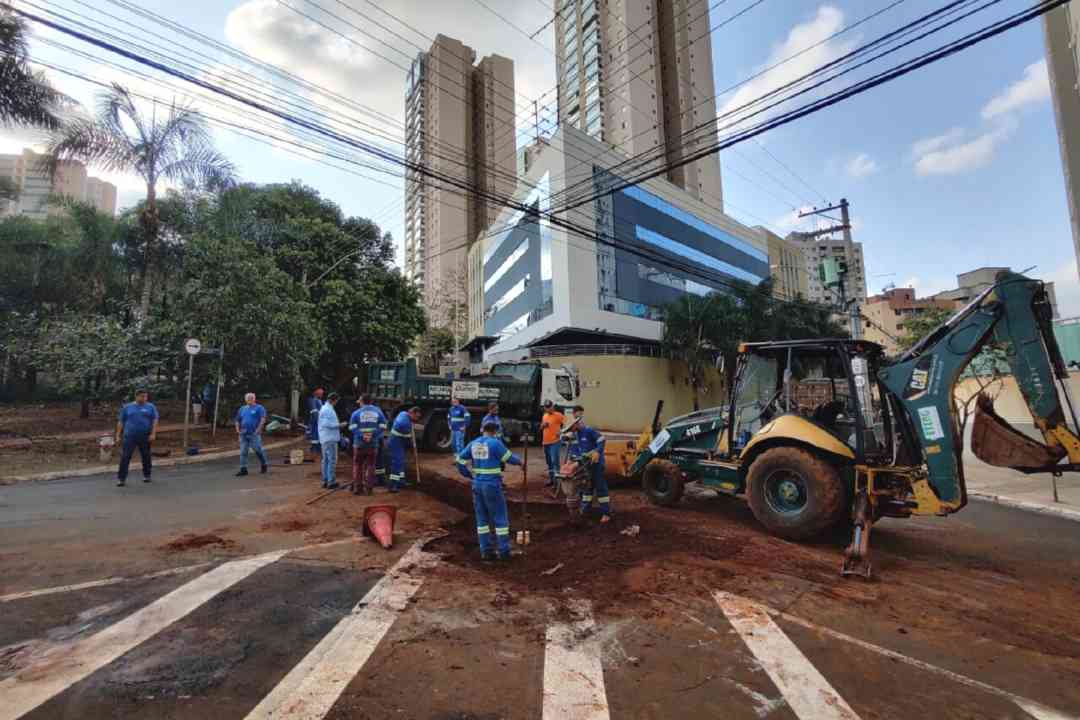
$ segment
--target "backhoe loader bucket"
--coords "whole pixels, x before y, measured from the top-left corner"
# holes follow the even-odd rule
[[[1052,448],[1029,437],[1014,428],[994,411],[992,399],[985,394],[980,394],[976,401],[976,409],[972,427],[971,448],[974,455],[987,464],[1021,470],[1026,469],[1046,468],[1059,462],[1066,453],[1065,449],[1060,447]]]

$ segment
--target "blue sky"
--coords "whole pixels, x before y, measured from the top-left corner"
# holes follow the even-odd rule
[[[856,238],[864,244],[869,290],[877,293],[886,283],[912,284],[923,294],[955,286],[955,274],[984,265],[1037,266],[1032,273],[1057,282],[1062,315],[1080,314],[1080,298],[1052,108],[1047,95],[1041,22],[1034,22],[887,85],[724,152],[721,157],[727,211],[747,224],[766,224],[779,232],[811,226],[794,218],[794,209],[846,196],[852,203]],[[305,0],[191,0],[185,3],[142,0],[136,4],[279,66],[382,114],[370,123],[392,134],[391,120],[402,116],[403,65],[439,31],[462,40],[483,55],[496,52],[515,59],[518,100],[523,107],[555,85],[551,30],[531,41],[473,0],[377,2],[377,6],[406,21],[411,28],[396,23],[366,0],[344,0],[317,1],[357,28],[323,15]],[[712,34],[717,88],[725,88],[891,3],[886,0],[839,0],[827,3],[798,0],[768,0]],[[373,217],[401,241],[401,180],[365,171],[390,186],[327,167],[324,162],[216,130],[218,141],[246,179],[259,182],[302,180],[338,203],[347,213]],[[943,0],[906,0],[878,17],[718,101],[735,105],[941,5]],[[163,98],[173,92],[45,44],[54,34],[38,31],[33,56],[107,80],[118,79]],[[550,17],[550,0],[488,0],[487,4],[517,26],[532,32]],[[116,3],[53,0],[50,9],[89,15],[97,28],[118,22],[98,12],[160,30]],[[1009,0],[958,27],[964,32],[1031,4],[1030,0]],[[95,90],[83,82],[50,73],[63,91],[88,102]],[[749,4],[749,0],[711,3],[713,26]],[[224,117],[265,128],[270,125],[246,110],[210,108]],[[26,133],[0,132],[0,150],[7,152],[33,141]],[[121,188],[121,205],[141,197],[139,182],[110,175]],[[317,16],[353,41],[297,16],[286,4]],[[378,19],[401,33],[382,46],[359,28],[385,40],[388,34],[370,24]],[[340,112],[364,122],[356,107],[322,98]],[[154,46],[175,47],[138,31],[128,33]],[[235,63],[222,54],[199,51],[200,60]],[[361,133],[356,124],[339,127],[353,135]],[[32,12],[32,2],[15,3]]]

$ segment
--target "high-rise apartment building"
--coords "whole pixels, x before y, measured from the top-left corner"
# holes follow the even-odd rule
[[[517,163],[513,61],[493,54],[474,65],[476,51],[457,40],[439,34],[428,52],[419,54],[411,66],[405,93],[407,158],[410,162],[496,197],[509,197],[516,187]],[[412,170],[406,171],[405,204],[405,275],[422,287],[429,306],[451,302],[465,303],[465,297],[448,297],[464,292],[468,248],[484,232],[501,208],[501,204]]]
[[[1076,132],[1080,125],[1080,10],[1071,3],[1067,3],[1043,15],[1044,31],[1047,48],[1047,66],[1052,94],[1062,159],[1075,253],[1080,265],[1080,133]]]
[[[678,161],[715,141],[715,132],[690,130],[715,118],[716,108],[708,9],[701,3],[683,0],[563,0],[555,17],[557,56],[559,120],[633,157],[648,152],[650,169]],[[718,156],[713,154],[668,172],[666,178],[698,199],[722,211],[722,185]]]
[[[845,299],[861,303],[866,301],[867,295],[865,270],[862,245],[851,240],[849,231],[845,231],[840,238],[827,237],[821,238],[814,233],[805,234],[797,232],[790,233],[785,240],[802,248],[807,276],[808,299],[812,302],[836,306],[840,298],[837,288],[827,287],[821,281],[819,269],[824,260],[831,257],[846,263],[848,269],[844,281]]]
[[[59,205],[49,203],[51,196],[63,196],[90,203],[100,211],[111,215],[115,213],[117,196],[116,187],[110,183],[88,176],[85,164],[75,161],[69,161],[62,163],[54,178],[50,179],[43,165],[43,156],[26,148],[20,155],[0,155],[0,176],[9,179],[19,190],[19,197],[14,200],[0,202],[0,215],[22,214],[35,219],[43,219],[60,211]]]

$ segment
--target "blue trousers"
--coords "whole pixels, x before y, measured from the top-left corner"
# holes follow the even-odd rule
[[[405,484],[406,450],[406,446],[405,442],[396,436],[392,436],[388,443],[390,455],[390,470],[389,481],[391,489],[399,489]]]
[[[554,442],[556,443],[547,444],[543,446],[545,458],[548,470],[549,478],[549,482],[553,484],[559,468],[560,455],[561,451],[561,442]]]
[[[465,447],[465,438],[466,432],[464,428],[460,430],[451,429],[452,439],[452,447],[455,455],[459,454]]]
[[[601,464],[597,463],[589,466],[592,487],[588,490],[583,490],[581,494],[582,512],[588,512],[594,500],[601,512],[606,515],[611,513],[609,491],[604,472],[604,468]]]
[[[330,487],[336,484],[336,468],[338,453],[338,441],[321,443],[322,471],[322,483],[324,487]]]
[[[266,453],[262,446],[261,435],[249,432],[245,432],[240,434],[240,468],[244,470],[247,466],[249,451],[253,449],[263,468],[270,464]]]
[[[139,451],[142,463],[143,474],[144,478],[150,478],[152,469],[152,458],[148,436],[130,438],[125,436],[122,441],[121,457],[117,476],[118,480],[126,480],[131,459],[136,449]]]
[[[493,482],[489,480],[479,482],[473,480],[473,495],[478,537],[481,553],[493,552],[497,541],[498,554],[508,556],[511,551],[508,511],[501,480]]]

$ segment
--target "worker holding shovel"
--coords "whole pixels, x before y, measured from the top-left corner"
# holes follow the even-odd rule
[[[511,557],[510,530],[507,505],[502,482],[502,466],[507,463],[523,467],[522,459],[509,450],[497,436],[499,428],[494,422],[487,422],[482,427],[483,435],[472,442],[456,457],[457,467],[463,476],[473,481],[473,495],[478,537],[482,561],[502,560],[507,562]],[[471,472],[466,464],[470,460],[472,464]],[[494,531],[495,542],[491,539]]]

